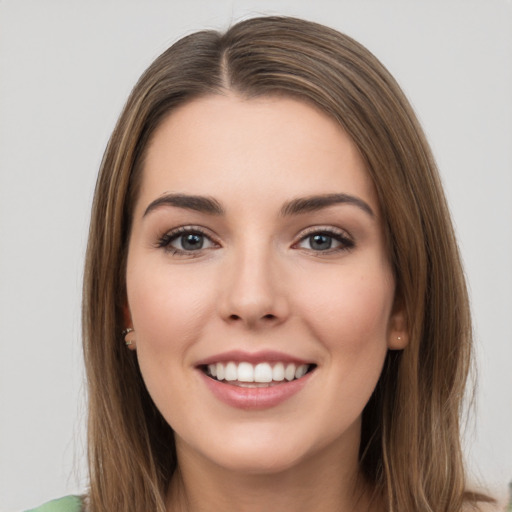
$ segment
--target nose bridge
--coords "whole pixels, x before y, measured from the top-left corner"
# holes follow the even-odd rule
[[[278,259],[271,242],[266,243],[254,238],[250,240],[246,240],[233,250],[231,256],[226,263],[225,287],[223,291],[223,299],[221,304],[222,314],[226,320],[242,322],[247,325],[253,326],[259,324],[277,323],[283,320],[287,314],[287,302],[280,285],[278,267]]]

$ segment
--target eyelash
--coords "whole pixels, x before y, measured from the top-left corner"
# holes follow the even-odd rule
[[[297,242],[293,244],[292,248],[302,249],[320,256],[351,250],[355,247],[355,243],[351,237],[343,230],[334,228],[311,227],[301,234],[300,238]],[[184,235],[199,235],[205,239],[214,246],[220,246],[203,228],[196,226],[182,226],[168,232],[161,236],[155,245],[157,248],[161,248],[173,255],[197,257],[201,255],[203,251],[212,248],[210,247],[205,248],[201,247],[197,250],[189,250],[176,248],[170,244]],[[299,245],[314,236],[324,236],[338,242],[341,246],[324,250],[317,250],[298,247]]]
[[[211,235],[207,234],[205,230],[197,226],[181,226],[170,231],[161,236],[156,244],[156,248],[161,248],[173,255],[178,255],[191,256],[193,257],[201,255],[203,247],[197,250],[189,250],[176,248],[170,244],[184,235],[199,235],[203,237],[212,244],[218,246],[218,243],[214,241]]]
[[[298,242],[293,245],[300,249],[299,244],[315,236],[324,236],[336,241],[340,244],[339,247],[329,248],[325,250],[303,249],[312,252],[319,256],[328,255],[353,249],[355,246],[355,242],[345,231],[338,228],[328,227],[319,227],[315,226],[308,229],[302,233]]]

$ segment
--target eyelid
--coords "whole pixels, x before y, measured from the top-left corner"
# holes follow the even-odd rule
[[[198,256],[211,249],[220,247],[220,242],[216,236],[208,229],[198,225],[182,225],[168,230],[158,237],[155,246],[173,254],[193,257]],[[296,240],[291,247],[295,249],[301,249],[308,252],[312,252],[318,255],[326,255],[338,252],[350,250],[355,247],[355,242],[352,236],[344,229],[333,226],[318,225],[320,226],[311,226],[299,232],[295,238]],[[213,246],[207,247],[202,247],[196,250],[179,249],[170,244],[184,234],[200,234],[209,240]],[[330,237],[337,241],[340,245],[337,247],[322,250],[309,249],[298,246],[307,238],[316,234],[325,235]]]
[[[355,242],[352,236],[344,229],[332,226],[324,226],[320,225],[318,226],[312,226],[305,229],[298,234],[296,238],[297,240],[292,247],[310,252],[313,252],[317,255],[326,255],[342,251],[346,251],[355,248]],[[323,251],[302,248],[298,245],[309,237],[316,234],[321,234],[329,236],[338,241],[341,245],[338,247],[328,249]]]
[[[211,232],[211,231],[201,226],[195,225],[182,225],[171,229],[159,236],[155,244],[155,246],[171,253],[172,254],[188,256],[198,256],[208,250],[220,246],[220,242],[218,240]],[[200,234],[209,240],[214,245],[211,247],[201,248],[194,251],[181,249],[171,246],[171,243],[182,235],[186,235],[187,234]]]

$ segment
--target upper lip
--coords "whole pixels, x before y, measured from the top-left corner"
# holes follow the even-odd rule
[[[308,361],[279,351],[264,351],[250,352],[239,350],[232,350],[214,355],[201,360],[196,363],[196,366],[204,366],[216,363],[226,363],[231,361],[236,362],[247,362],[253,364],[268,362],[294,363],[298,365],[308,364],[312,364],[312,361]]]

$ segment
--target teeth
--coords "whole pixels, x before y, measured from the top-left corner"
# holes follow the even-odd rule
[[[285,377],[284,367],[284,363],[276,363],[272,369],[272,380],[277,381],[283,381]]]
[[[238,363],[233,362],[219,363],[208,365],[207,370],[208,374],[220,381],[236,382],[241,383],[260,383],[262,384],[274,382],[290,381],[301,378],[307,373],[309,366],[306,364],[297,366],[296,364],[292,363],[285,364],[280,361],[272,365],[266,362],[253,365],[247,362]]]
[[[243,362],[238,364],[238,373],[237,371],[238,376],[238,380],[242,382],[253,382],[255,381],[254,376],[254,366],[249,363]]]
[[[286,366],[285,373],[285,379],[288,381],[292,381],[295,377],[296,366],[293,364],[289,364]]]
[[[221,363],[217,363],[216,368],[216,378],[221,381],[222,380],[224,380],[225,376],[225,368],[223,364]]]
[[[308,369],[307,365],[302,365],[298,367],[297,368],[295,372],[295,378],[298,379],[302,377],[307,373],[307,369]]]
[[[225,370],[225,380],[228,381],[233,381],[237,380],[237,367],[235,363],[231,362],[230,362],[226,365]]]
[[[272,371],[270,364],[266,363],[260,363],[255,366],[254,372],[254,382],[270,382],[273,380]]]

